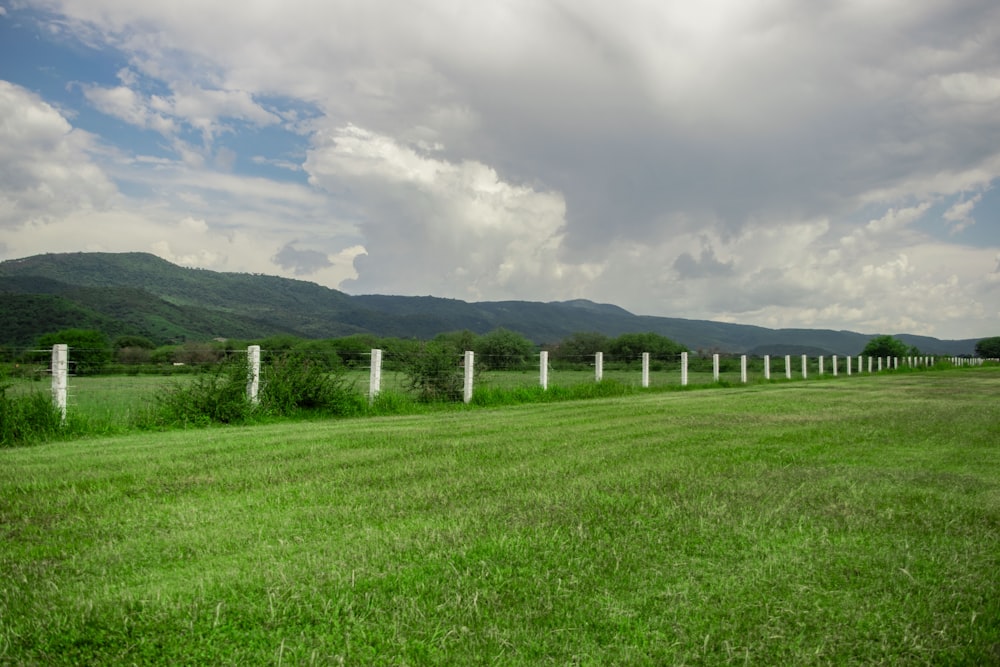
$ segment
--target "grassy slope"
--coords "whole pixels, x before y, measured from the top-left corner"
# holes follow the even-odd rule
[[[431,664],[656,664],[997,663],[1000,654],[1000,372],[980,370],[875,377],[590,401],[409,417],[151,434],[0,451],[0,663]]]

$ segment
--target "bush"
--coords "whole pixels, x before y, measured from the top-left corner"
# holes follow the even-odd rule
[[[426,343],[418,354],[405,361],[404,372],[407,377],[407,388],[415,392],[420,400],[428,402],[433,401],[458,401],[463,399],[464,381],[463,352],[453,343],[447,340],[436,340]]]
[[[298,354],[290,353],[279,357],[262,369],[262,385],[258,396],[260,408],[269,414],[277,416],[289,416],[301,411],[318,411],[329,414],[342,416],[357,414],[365,409],[364,397],[346,382],[342,373],[329,371],[324,360],[304,357]]]
[[[51,397],[45,393],[37,391],[15,394],[9,391],[11,386],[0,383],[0,447],[10,447],[40,442],[54,435],[59,431],[62,422],[60,413],[53,405]]]
[[[252,407],[246,397],[248,367],[245,360],[238,360],[208,366],[191,380],[177,385],[159,397],[153,421],[165,425],[206,425],[212,423],[223,423],[227,424],[244,422],[251,415]]]

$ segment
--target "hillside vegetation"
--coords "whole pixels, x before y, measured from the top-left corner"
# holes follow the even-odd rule
[[[217,338],[251,339],[284,334],[310,338],[328,338],[358,334],[427,339],[445,331],[468,330],[481,334],[500,328],[516,331],[538,344],[556,342],[576,332],[597,332],[611,337],[632,332],[655,332],[693,349],[736,353],[793,347],[817,354],[855,354],[863,348],[870,335],[845,331],[769,328],[707,321],[635,315],[619,307],[582,300],[546,303],[519,301],[469,303],[455,299],[377,295],[352,296],[310,282],[256,274],[225,273],[179,267],[148,253],[72,253],[43,255],[0,262],[0,345],[29,346],[41,335],[69,327],[102,330],[110,339],[122,335],[142,335],[159,344]],[[954,341],[897,334],[898,338],[928,354],[962,355],[974,353],[975,339]]]

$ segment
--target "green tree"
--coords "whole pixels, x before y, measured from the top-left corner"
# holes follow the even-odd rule
[[[155,345],[151,340],[143,336],[131,335],[123,335],[116,338],[112,345],[114,349],[115,358],[118,363],[125,364],[140,364],[148,362]]]
[[[45,334],[38,339],[38,347],[49,348],[57,344],[66,344],[69,349],[69,359],[71,371],[78,375],[82,375],[99,373],[112,358],[112,351],[107,338],[102,332],[94,330],[78,329],[65,329],[55,333]]]
[[[983,339],[977,342],[975,348],[976,355],[982,358],[995,359],[1000,359],[1000,336]]]
[[[626,333],[611,341],[609,352],[614,360],[626,362],[638,358],[643,352],[649,352],[652,359],[668,360],[687,350],[687,348],[664,336],[651,332],[645,333]]]
[[[344,365],[350,367],[366,367],[369,363],[371,350],[378,347],[378,338],[371,334],[356,334],[334,339],[334,346]]]
[[[115,338],[112,345],[115,350],[120,350],[124,348],[140,348],[148,350],[153,350],[156,346],[150,339],[143,336],[135,335],[123,335]]]
[[[912,348],[911,348],[901,341],[889,335],[879,335],[869,340],[865,347],[861,353],[862,356],[879,357],[907,357]]]
[[[535,345],[521,334],[503,328],[499,328],[478,338],[475,342],[476,364],[481,365],[486,370],[513,370],[523,368],[528,360],[535,352]]]
[[[554,351],[553,357],[563,361],[578,363],[587,363],[593,360],[596,352],[609,352],[612,338],[597,332],[578,332],[572,334],[561,341]]]
[[[473,331],[465,330],[448,332],[436,335],[434,341],[444,342],[454,346],[461,352],[468,351],[475,351],[477,342],[479,337]]]

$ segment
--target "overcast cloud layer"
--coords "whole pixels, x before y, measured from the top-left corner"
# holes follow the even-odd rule
[[[585,298],[618,304],[636,313],[729,321],[775,327],[815,327],[960,338],[1000,335],[1000,39],[1000,6],[993,0],[929,0],[803,3],[796,0],[597,1],[503,0],[497,2],[293,0],[280,3],[104,0],[0,1],[0,259],[67,251],[149,251],[182,265],[290,276],[357,293],[426,294],[472,300]]]

